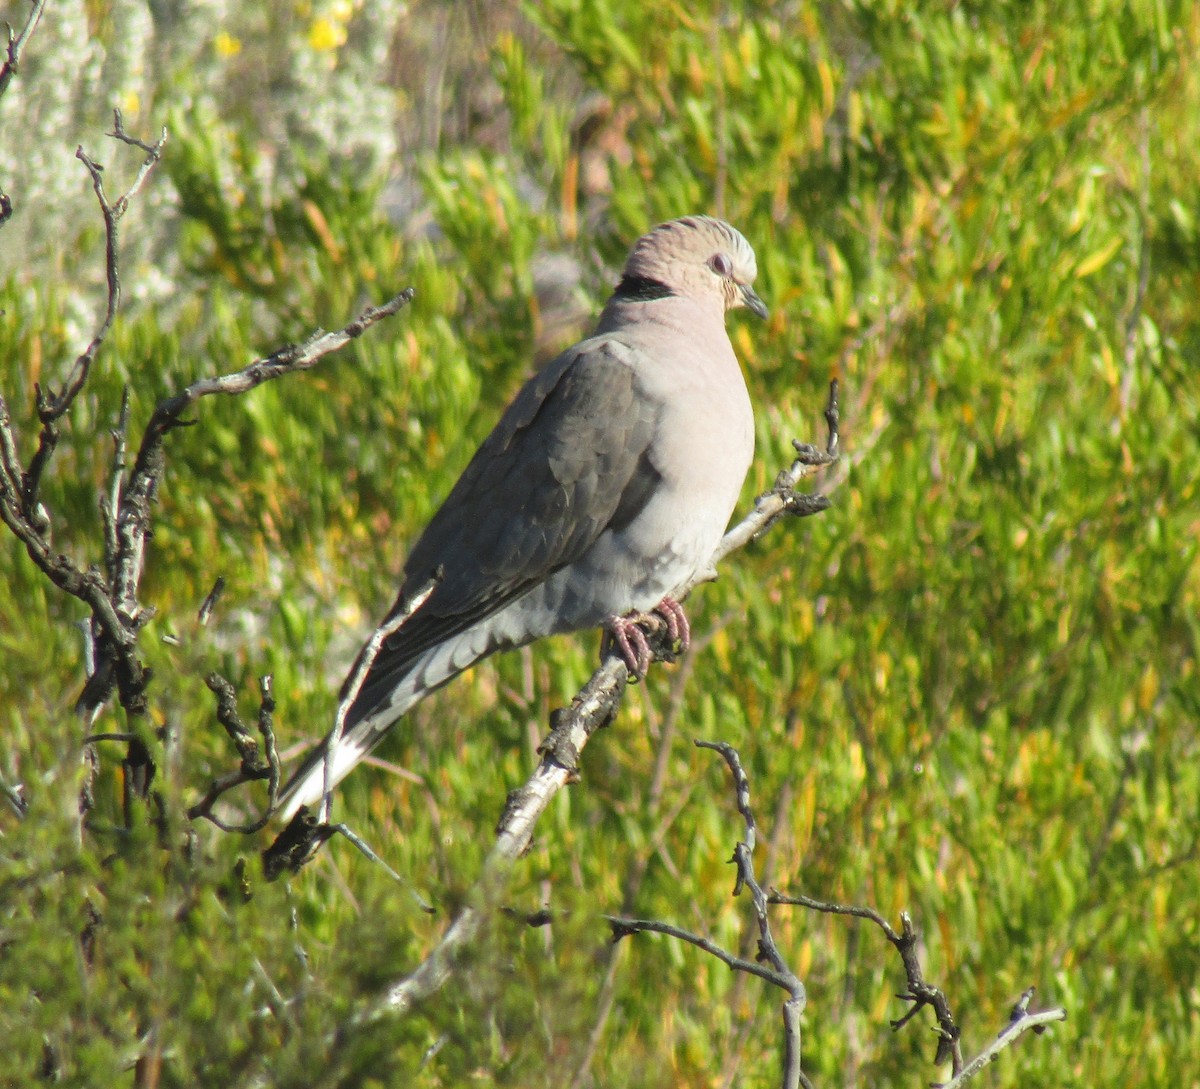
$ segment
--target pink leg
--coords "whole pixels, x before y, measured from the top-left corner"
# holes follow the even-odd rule
[[[645,614],[634,613],[623,617],[615,616],[609,617],[605,624],[606,633],[616,643],[631,674],[639,679],[644,678],[651,660],[651,653],[646,636],[639,623]]]
[[[669,595],[665,597],[653,611],[663,618],[667,626],[668,635],[673,643],[679,642],[681,651],[686,652],[690,645],[690,625],[682,605]]]
[[[634,612],[626,615],[609,617],[605,624],[606,634],[618,647],[630,673],[639,679],[644,678],[649,666],[652,656],[646,634],[640,624],[654,616],[666,626],[667,633],[672,643],[678,642],[682,651],[686,651],[690,644],[690,626],[683,608],[674,598],[666,596],[651,614]]]

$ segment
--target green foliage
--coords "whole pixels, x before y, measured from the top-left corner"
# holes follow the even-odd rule
[[[81,683],[75,607],[52,591],[13,541],[0,541],[0,776],[31,800],[25,820],[0,815],[0,1028],[15,1085],[53,1068],[65,1085],[131,1084],[134,1062],[160,1061],[158,1084],[568,1085],[612,993],[588,1076],[595,1085],[776,1084],[778,996],[679,943],[646,936],[610,949],[600,913],[623,910],[680,923],[753,956],[752,921],[725,862],[740,830],[724,768],[689,740],[720,737],[741,749],[779,888],[914,915],[928,972],[963,1018],[967,1050],[988,1042],[1025,986],[1069,1010],[1068,1022],[1005,1053],[994,1083],[1163,1085],[1200,1055],[1200,957],[1196,918],[1198,505],[1200,438],[1197,200],[1200,25],[1188,4],[1062,0],[1018,4],[654,5],[555,1],[481,16],[483,32],[444,47],[446,110],[476,119],[404,152],[433,230],[387,221],[387,172],[317,138],[272,150],[272,119],[304,112],[265,91],[261,112],[222,90],[220,66],[183,67],[190,46],[165,40],[158,100],[173,134],[157,185],[174,194],[174,219],[135,202],[123,231],[171,254],[169,292],[139,297],[144,261],[126,267],[127,305],[67,426],[44,493],[57,547],[82,563],[100,561],[97,493],[106,489],[121,389],[129,385],[135,437],[158,399],[201,375],[225,372],[412,283],[418,301],[313,372],[196,409],[197,426],[173,434],[145,588],[158,612],[142,639],[151,666],[161,798],[124,827],[119,744],[103,743],[93,831],[74,837],[81,730],[68,711]],[[549,929],[498,919],[459,982],[404,1021],[375,1025],[332,1054],[324,1042],[378,984],[417,964],[470,890],[506,792],[525,778],[548,715],[588,676],[596,641],[566,638],[488,663],[416,710],[380,754],[415,776],[363,768],[339,792],[341,814],[413,884],[402,888],[340,843],[289,885],[264,885],[252,856],[263,844],[188,825],[182,812],[233,760],[201,678],[215,668],[234,680],[250,715],[257,675],[274,672],[283,745],[322,734],[358,638],[390,602],[404,552],[550,336],[536,261],[549,252],[574,260],[590,308],[602,299],[628,243],[653,222],[695,210],[723,213],[756,245],[768,324],[731,323],[758,410],[758,455],[745,498],[769,486],[795,438],[820,439],[825,383],[836,372],[845,393],[844,463],[829,512],[776,531],[733,559],[690,609],[702,647],[688,669],[656,669],[585,755],[582,781],[554,805],[506,898],[518,911],[553,910]],[[779,944],[806,983],[805,1066],[817,1084],[909,1085],[938,1079],[925,1012],[897,1035],[899,963],[871,928],[787,909],[774,916]],[[98,309],[83,268],[102,268],[100,231],[70,227],[59,253],[0,266],[0,383],[29,458],[33,383],[60,382]],[[365,55],[354,24],[383,10],[365,5],[206,28],[241,43],[225,74],[241,88],[282,63],[274,38],[322,43],[321,18],[346,26],[345,62]],[[397,35],[438,41],[439,7],[418,3]],[[210,627],[196,625],[195,609],[218,573],[230,586]],[[481,84],[493,95],[486,116],[457,100]],[[24,193],[17,214],[36,216],[37,192]]]

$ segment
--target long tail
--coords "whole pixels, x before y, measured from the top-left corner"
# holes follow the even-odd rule
[[[373,706],[359,717],[353,708],[348,718],[348,726],[336,741],[332,732],[308,754],[279,793],[274,813],[280,820],[289,821],[301,806],[315,804],[347,776],[410,708],[497,648],[491,633],[485,625],[479,625],[442,642],[419,657],[400,674],[391,677],[383,693],[373,696]],[[365,688],[378,689],[369,680]]]
[[[332,791],[375,746],[407,708],[396,709],[389,707],[361,721],[346,731],[333,745],[333,734],[329,735],[309,753],[280,792],[275,813],[284,821],[289,820],[301,806],[316,804],[327,790]]]

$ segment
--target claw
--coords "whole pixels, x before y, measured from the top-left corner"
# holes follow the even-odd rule
[[[678,642],[681,652],[686,652],[690,645],[690,625],[682,605],[669,595],[664,597],[659,604],[653,611],[663,618],[667,626],[667,631],[672,644]]]
[[[690,626],[682,606],[672,597],[666,595],[651,613],[633,612],[624,616],[610,616],[605,624],[605,647],[615,643],[631,674],[638,680],[644,679],[653,655],[642,623],[654,618],[664,624],[671,643],[678,643],[682,652],[690,647]]]
[[[645,677],[652,657],[646,635],[639,623],[646,614],[633,613],[623,617],[615,616],[610,617],[605,624],[606,636],[616,644],[631,674],[640,681]]]

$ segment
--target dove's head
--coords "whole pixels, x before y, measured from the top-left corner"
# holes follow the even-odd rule
[[[698,215],[673,220],[656,227],[636,243],[626,264],[618,295],[646,299],[675,295],[719,302],[724,311],[745,306],[764,319],[768,309],[752,287],[757,271],[755,253],[741,233],[724,221]]]

